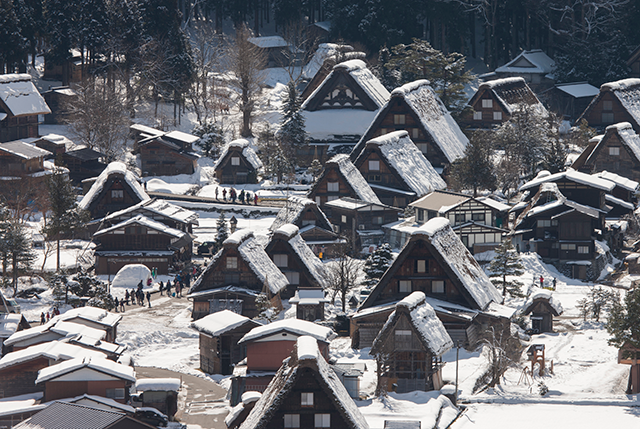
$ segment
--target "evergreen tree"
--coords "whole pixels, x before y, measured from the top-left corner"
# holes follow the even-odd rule
[[[201,149],[206,156],[213,159],[219,157],[220,151],[224,144],[224,137],[222,129],[214,121],[208,120],[204,124],[198,125],[193,129],[192,134],[201,138],[195,143]]]
[[[380,50],[378,54],[378,63],[374,69],[379,79],[387,90],[391,91],[400,85],[399,84],[400,73],[396,70],[391,69],[388,65],[392,54],[385,44]]]
[[[315,157],[312,162],[307,171],[307,173],[313,176],[313,180],[315,181],[320,175],[322,173],[323,167],[319,160]]]
[[[628,291],[622,302],[614,300],[606,326],[607,331],[611,336],[607,343],[620,349],[625,344],[640,350],[640,323],[637,322],[640,320],[640,288],[634,287]]]
[[[386,243],[378,247],[366,260],[364,265],[365,279],[363,284],[369,287],[374,286],[384,274],[393,261],[393,257],[390,245]]]
[[[495,249],[496,257],[491,261],[489,269],[491,273],[490,276],[493,280],[494,285],[501,287],[503,290],[503,303],[506,296],[507,292],[512,296],[519,297],[523,296],[520,290],[523,283],[515,279],[507,280],[507,276],[521,276],[524,272],[524,267],[521,262],[520,258],[510,239],[504,241],[499,247]]]
[[[556,138],[551,140],[551,143],[548,150],[546,151],[545,156],[543,162],[543,168],[554,174],[565,170],[566,166],[567,158],[567,152],[566,145],[559,139]]]
[[[71,56],[71,49],[77,46],[78,36],[78,28],[77,28],[79,9],[75,3],[67,0],[47,0],[45,4],[45,10],[44,15],[46,18],[45,25],[49,46],[51,47],[47,54],[47,61],[51,61],[55,64],[60,64],[63,66],[62,77],[62,84],[66,86],[69,84],[70,76],[70,72],[67,61]]]
[[[2,271],[4,276],[8,273],[9,253],[10,249],[6,237],[6,235],[11,225],[11,221],[13,217],[10,210],[4,203],[0,201],[0,256],[2,260]]]
[[[289,160],[293,160],[297,158],[297,150],[305,146],[308,142],[308,137],[305,128],[305,120],[301,110],[302,103],[294,82],[290,81],[287,86],[287,90],[283,104],[282,111],[283,116],[281,122],[281,127],[278,132],[278,136],[281,146],[285,153],[285,155]]]
[[[14,73],[17,63],[21,60],[25,53],[26,41],[22,34],[19,19],[15,9],[13,0],[0,0],[0,74],[9,73]]]
[[[493,151],[491,146],[490,135],[484,132],[476,132],[471,137],[469,144],[465,150],[464,157],[456,161],[452,166],[451,176],[456,189],[473,189],[474,198],[477,194],[479,189],[488,189],[492,191],[496,189],[497,183],[497,179],[494,166],[492,159]]]
[[[294,166],[293,163],[287,156],[281,145],[281,143],[275,136],[268,123],[263,128],[258,135],[258,145],[261,157],[263,163],[265,176],[271,179],[275,179],[279,184],[285,175],[293,171]]]
[[[214,243],[213,254],[217,253],[223,246],[224,241],[229,237],[229,233],[224,213],[222,210],[216,224],[217,231],[216,236]]]
[[[2,238],[5,242],[7,250],[7,255],[12,267],[12,283],[14,297],[17,293],[19,272],[29,270],[32,262],[36,257],[33,252],[26,225],[17,220],[12,220],[9,224],[8,228],[6,229]]]

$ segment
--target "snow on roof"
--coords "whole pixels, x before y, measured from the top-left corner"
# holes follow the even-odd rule
[[[640,79],[634,78],[628,78],[617,81],[613,82],[605,83],[601,85],[600,89],[604,91],[621,91],[628,90],[640,85]]]
[[[92,338],[96,341],[103,340],[106,336],[106,331],[102,329],[98,329],[85,325],[71,321],[60,320],[54,319],[51,321],[56,323],[48,329],[51,331],[63,337],[75,337],[84,336]]]
[[[108,228],[97,231],[94,235],[95,238],[113,231],[121,229],[133,224],[137,224],[178,238],[184,237],[187,233],[174,228],[172,228],[162,223],[149,218],[143,215],[137,215],[137,216],[130,218]]]
[[[84,196],[78,206],[82,209],[88,209],[93,200],[101,193],[106,182],[112,174],[117,174],[122,175],[127,183],[140,200],[149,200],[150,198],[141,186],[133,172],[129,171],[124,163],[120,162],[111,162],[98,177],[87,193]]]
[[[635,206],[631,203],[615,197],[613,195],[607,194],[605,196],[605,200],[616,205],[622,206],[623,207],[629,210],[634,210]]]
[[[353,51],[353,47],[349,45],[330,43],[321,43],[308,63],[304,68],[304,76],[308,78],[313,78],[323,65],[327,59],[339,53],[340,51],[347,52]]]
[[[453,342],[431,305],[426,302],[426,297],[424,293],[420,291],[416,291],[397,303],[396,308],[388,318],[385,324],[378,334],[372,345],[372,352],[382,346],[382,342],[389,338],[390,334],[389,330],[394,327],[400,314],[404,313],[408,315],[410,322],[423,342],[434,355],[439,356],[453,347]]]
[[[444,212],[444,208],[449,208],[456,207],[472,198],[470,196],[437,190],[428,194],[409,204],[410,206],[435,211]]]
[[[17,330],[23,317],[23,314],[7,313],[0,313],[0,338],[7,338],[14,334]]]
[[[314,337],[308,336],[303,335],[297,339],[296,347],[298,360],[317,360],[320,353],[318,348],[317,341]]]
[[[113,399],[103,397],[94,395],[84,394],[75,398],[60,400],[62,401],[81,405],[85,405],[107,410],[115,408],[123,411],[123,412],[132,414],[135,413],[135,408],[131,406],[117,402]],[[102,405],[106,406],[108,408],[103,408]]]
[[[269,257],[262,246],[261,247],[255,239],[252,231],[246,230],[240,230],[231,235],[228,239],[224,241],[223,245],[237,245],[239,254],[242,258],[249,266],[254,273],[263,283],[267,280],[270,291],[275,294],[287,287],[289,283],[286,277]]]
[[[299,319],[285,319],[270,323],[266,325],[260,326],[253,329],[242,337],[238,342],[238,344],[251,341],[283,331],[285,331],[299,337],[305,335],[311,336],[320,341],[328,342],[337,336],[334,331],[330,328],[307,321]]]
[[[37,384],[48,381],[69,373],[74,372],[82,368],[87,368],[129,381],[134,382],[136,381],[134,369],[132,367],[123,365],[107,359],[86,357],[84,358],[77,358],[62,362],[42,369],[38,372],[38,376],[35,383]]]
[[[360,172],[354,165],[347,154],[338,154],[331,158],[325,165],[332,163],[337,165],[342,175],[356,193],[359,199],[378,204],[382,204],[375,193],[366,181]]]
[[[242,149],[242,154],[246,159],[252,166],[255,170],[262,168],[263,164],[255,151],[251,146],[249,141],[245,139],[238,139],[233,141],[232,141],[225,146],[220,156],[214,165],[214,169],[217,169],[221,163],[226,157],[228,153],[231,148],[235,148]]]
[[[524,184],[520,187],[520,191],[522,191],[536,187],[546,182],[553,182],[565,178],[571,181],[604,190],[604,191],[609,192],[615,187],[615,183],[609,180],[577,171],[570,168],[566,171],[553,174],[549,174],[549,172],[544,170],[539,173],[535,178]]]
[[[49,114],[51,111],[33,83],[31,75],[27,74],[6,74],[0,76],[0,98],[13,116],[44,114]]]
[[[547,289],[535,288],[534,290],[523,305],[522,308],[523,313],[527,314],[533,309],[531,308],[536,300],[543,300],[547,301],[552,308],[556,311],[557,315],[561,315],[564,310],[562,305],[559,301],[554,298],[553,292]]]
[[[317,204],[312,200],[308,198],[300,196],[289,196],[283,208],[278,213],[273,223],[269,228],[271,231],[275,231],[283,225],[288,224],[295,224],[299,219],[305,209],[311,206],[317,206]],[[330,226],[330,223],[323,211],[318,208],[317,212],[321,215],[326,226]]]
[[[0,143],[0,151],[2,151],[19,157],[25,159],[31,159],[51,155],[51,152],[20,140],[9,141],[11,142]]]
[[[552,73],[555,65],[554,61],[541,50],[539,48],[534,50],[521,52],[518,56],[506,64],[495,69],[495,72],[500,73],[530,73],[547,74]]]
[[[411,190],[418,196],[427,194],[437,189],[443,189],[447,187],[445,182],[409,137],[407,131],[402,130],[389,133],[368,141],[366,145],[375,145],[379,147],[381,153],[388,163],[397,173]]]
[[[611,125],[606,128],[606,132],[613,131],[617,131],[617,133],[620,137],[621,142],[631,150],[637,160],[640,161],[640,136],[638,136],[632,126],[629,122],[616,123],[618,124]],[[604,139],[600,142],[604,141]],[[595,148],[594,151],[595,154]]]
[[[449,267],[458,278],[463,287],[467,290],[480,309],[485,309],[491,301],[501,302],[502,298],[500,294],[461,240],[451,228],[448,218],[437,217],[430,220],[413,232],[412,236],[426,235],[430,243],[442,257],[442,261]]]
[[[248,322],[251,323],[251,319],[226,309],[206,316],[193,322],[191,326],[197,330],[215,337],[232,330]]]
[[[72,359],[77,358],[91,357],[96,358],[107,358],[104,353],[64,342],[58,341],[51,341],[38,344],[16,351],[3,355],[0,361],[0,370],[42,357],[55,361]]]
[[[71,140],[65,136],[52,133],[48,134],[40,137],[41,140],[46,140],[46,141],[61,145],[64,145],[67,151],[74,151],[78,146]]]
[[[483,89],[488,89],[492,91],[498,102],[505,110],[511,116],[523,103],[532,106],[536,107],[535,111],[542,116],[546,116],[548,112],[528,86],[523,77],[510,77],[483,82],[480,86],[477,94]]]
[[[279,234],[285,236],[293,251],[297,254],[299,258],[309,271],[311,275],[323,289],[329,287],[328,274],[323,263],[312,251],[298,232],[299,231],[297,226],[290,224],[284,225],[274,232],[274,237]]]
[[[261,37],[254,37],[248,38],[248,41],[257,46],[261,48],[266,48],[285,47],[289,45],[286,40],[280,36],[263,36]]]
[[[96,307],[87,306],[85,307],[81,307],[69,310],[55,317],[53,320],[57,320],[68,321],[75,318],[78,318],[90,321],[106,326],[112,327],[117,325],[122,318],[122,315],[110,312],[104,309]]]
[[[195,212],[161,199],[143,200],[137,204],[116,212],[110,214],[103,219],[108,220],[116,218],[137,210],[148,211],[152,213],[149,217],[153,217],[154,214],[169,218],[182,223],[198,225],[197,218],[200,216]]]
[[[594,174],[594,175],[603,179],[608,180],[613,182],[617,185],[629,191],[635,192],[640,185],[638,182],[614,173],[608,172],[606,170]]]
[[[557,84],[556,87],[559,90],[575,98],[584,98],[588,97],[591,98],[596,96],[599,92],[598,88],[585,82],[580,82],[578,83],[573,83]]]
[[[625,79],[615,82],[605,83],[600,88],[601,93],[607,91],[611,91],[620,102],[625,110],[629,113],[636,123],[640,123],[640,79],[629,78],[631,79]]]
[[[469,141],[432,88],[427,80],[420,80],[406,84],[393,90],[391,94],[391,98],[398,97],[402,97],[417,116],[422,125],[445,155],[448,161],[452,162],[464,156],[464,152],[469,143]]]
[[[181,385],[181,380],[178,378],[146,378],[144,379],[138,379],[135,384],[135,390],[139,392],[154,391],[172,391],[179,392]]]
[[[299,233],[299,229],[296,225],[290,224],[285,224],[278,228],[274,233],[286,236],[289,239],[298,234]]]
[[[485,204],[490,207],[501,212],[509,210],[512,207],[508,205],[495,200],[489,197],[478,197],[477,200],[484,204]]]
[[[297,289],[293,297],[289,299],[289,304],[306,305],[318,305],[330,301],[324,294],[324,290],[320,289]]]
[[[357,59],[353,59],[335,65],[334,70],[342,69],[348,72],[352,77],[367,94],[378,106],[380,108],[386,103],[390,95],[387,89],[382,84],[378,78],[368,69],[364,61]],[[329,79],[331,75],[326,78]]]
[[[180,131],[175,130],[168,133],[164,134],[164,137],[183,142],[191,144],[194,143],[200,139],[200,137]]]

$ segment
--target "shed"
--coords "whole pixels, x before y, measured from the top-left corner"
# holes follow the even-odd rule
[[[6,142],[26,138],[34,138],[39,136],[38,123],[38,115],[49,114],[51,111],[33,83],[31,74],[2,74],[0,78],[0,142]]]
[[[178,393],[181,387],[181,380],[176,378],[150,378],[148,379],[140,379],[136,381],[134,389],[139,394],[138,396],[141,400],[143,407],[151,407],[156,409],[171,418],[176,414],[178,406]]]
[[[325,310],[324,312],[325,303],[330,302],[330,299],[326,298],[325,295],[324,290],[320,288],[298,288],[295,293],[294,297],[289,300],[289,304],[296,304],[296,318],[313,322],[316,320],[324,320],[325,316]]]
[[[216,177],[219,183],[224,184],[236,184],[257,183],[259,173],[263,166],[262,162],[250,144],[248,140],[242,139],[237,139],[227,144],[215,164],[214,169]]]
[[[526,315],[530,315],[532,329],[534,333],[553,332],[553,317],[559,317],[563,312],[563,308],[560,302],[554,298],[553,294],[550,290],[540,289],[531,294],[525,303],[522,310],[522,314]]]

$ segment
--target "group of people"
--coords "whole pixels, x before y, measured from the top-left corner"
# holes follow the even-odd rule
[[[250,192],[243,190],[238,194],[234,188],[230,188],[228,192],[226,188],[223,188],[221,193],[223,201],[227,202],[227,194],[229,197],[229,202],[235,203],[237,199],[241,204],[249,204],[253,201],[256,206],[258,203],[258,197],[256,193],[253,194],[253,199]],[[215,196],[216,200],[219,200],[219,191],[217,187],[215,189]]]
[[[45,312],[41,312],[40,320],[41,324],[42,325],[50,321],[51,318],[56,316],[60,314],[59,308],[55,307],[50,311],[52,312],[47,311],[45,314]]]
[[[178,279],[179,274],[174,281],[173,286],[170,279],[165,286],[161,280],[159,287],[159,291],[161,295],[166,291],[167,296],[172,297],[170,296],[181,297],[183,285]],[[176,290],[175,291],[172,296],[172,289]]]

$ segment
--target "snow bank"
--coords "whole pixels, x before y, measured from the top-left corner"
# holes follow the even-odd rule
[[[135,386],[135,390],[139,392],[152,391],[179,391],[181,386],[181,381],[177,378],[149,378],[147,379],[140,379],[136,381]]]
[[[297,339],[296,348],[297,352],[297,356],[299,360],[316,360],[318,357],[319,351],[316,339],[310,336],[303,335]]]
[[[214,337],[236,328],[251,320],[246,317],[228,310],[223,310],[218,312],[208,315],[192,323],[193,328],[199,331],[204,332]]]
[[[112,282],[111,288],[121,288],[130,289],[135,288],[141,280],[144,287],[146,286],[148,281],[151,277],[151,271],[145,265],[139,264],[128,264],[121,268],[115,276]]]

